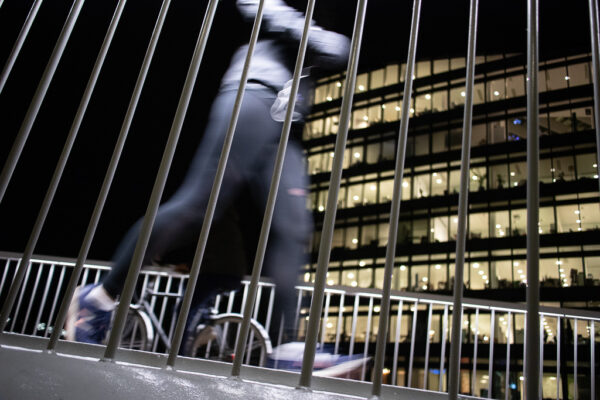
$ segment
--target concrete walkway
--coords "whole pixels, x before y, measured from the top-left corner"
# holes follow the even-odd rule
[[[60,342],[55,353],[46,352],[46,339],[7,334],[0,335],[0,400],[109,400],[188,399],[227,400],[231,399],[258,400],[327,400],[364,399],[370,397],[370,383],[338,379],[313,377],[313,390],[295,389],[299,377],[296,373],[252,367],[242,367],[242,379],[228,377],[231,368],[230,364],[191,359],[179,358],[175,370],[165,370],[165,355],[119,350],[117,362],[100,362],[104,347],[67,342]],[[388,386],[384,390],[383,399],[407,398],[413,400],[447,398],[442,394]]]

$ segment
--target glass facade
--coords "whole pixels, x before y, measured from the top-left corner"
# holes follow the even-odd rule
[[[541,188],[539,231],[541,235],[540,279],[543,287],[558,288],[600,286],[600,210],[590,62],[589,53],[543,61],[540,66],[540,176]],[[468,290],[481,291],[522,288],[526,282],[526,248],[525,241],[527,212],[525,199],[527,122],[525,104],[525,60],[522,55],[504,54],[477,58],[474,94],[467,249],[464,281]],[[460,58],[418,61],[415,71],[404,175],[393,289],[413,291],[449,291],[453,287],[462,130],[462,113],[465,97],[465,60]],[[389,212],[393,190],[394,166],[405,73],[405,65],[392,64],[358,75],[344,165],[328,280],[329,285],[381,288],[389,226]],[[308,207],[314,212],[317,228],[310,250],[316,260],[333,156],[333,149],[339,123],[339,110],[344,79],[337,75],[320,80],[315,90],[315,104],[303,134],[307,155],[307,169],[312,181]],[[302,278],[306,283],[313,279],[314,264],[308,266]]]

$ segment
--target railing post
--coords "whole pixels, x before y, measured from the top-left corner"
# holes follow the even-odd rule
[[[505,400],[509,400],[511,398],[509,390],[510,374],[510,345],[512,326],[512,313],[509,311],[507,315],[507,331],[506,346],[506,357],[505,380]]]
[[[340,341],[341,329],[343,322],[344,300],[345,302],[345,293],[340,294],[340,300],[337,321],[334,354],[337,355],[339,351],[339,345]]]
[[[35,0],[31,7],[25,22],[13,47],[6,63],[0,75],[0,94],[1,94],[12,69],[34,21],[43,0]],[[0,8],[2,4],[0,1]]]
[[[399,345],[401,326],[403,304],[403,300],[401,299],[398,305],[397,318],[395,332],[394,347],[393,360],[392,375],[393,373],[392,381],[392,385],[397,385],[397,369],[398,357]]]
[[[387,332],[389,323],[390,295],[396,249],[401,200],[401,196],[408,132],[410,103],[412,95],[412,78],[414,74],[421,5],[421,0],[414,0],[405,79],[403,97],[403,102],[401,122],[398,138],[391,210],[384,273],[383,289],[379,325],[379,334],[377,338],[376,349],[373,371],[373,381],[372,394],[373,398],[380,398],[382,384]]]
[[[443,381],[445,361],[448,324],[448,307],[447,303],[444,307],[443,321],[442,326],[442,337],[441,335],[442,340],[441,344],[440,361],[440,371],[438,387],[438,391],[443,392]]]
[[[351,43],[351,48],[339,121],[339,127],[335,145],[334,156],[328,195],[319,250],[313,295],[311,303],[301,374],[299,382],[299,387],[309,388],[311,384],[312,372],[314,363],[319,325],[323,304],[323,297],[329,260],[331,251],[338,197],[340,189],[344,154],[348,133],[355,85],[364,24],[366,17],[367,0],[359,0]]]
[[[578,337],[578,320],[574,318],[573,323],[574,324],[573,331],[573,350],[574,354],[573,367],[573,375],[574,373],[573,382],[573,389],[574,391],[573,396],[574,400],[578,400],[579,396],[578,395]]]
[[[479,319],[479,309],[477,307],[475,317],[475,330],[474,334],[473,355],[473,367],[472,371],[471,392],[471,396],[475,396],[476,373],[477,369],[478,343]]]
[[[544,352],[544,342],[543,338],[544,338],[543,334],[544,326],[540,322],[539,327],[540,343],[539,350],[540,354],[539,359],[540,366],[539,381],[539,389],[538,389],[541,396],[543,397],[543,391],[542,382],[543,378]]]
[[[494,352],[495,330],[495,310],[493,309],[491,310],[490,335],[489,346],[490,346],[489,350],[488,373],[488,393],[487,398],[492,398],[492,391],[493,387],[492,383],[493,377]]]
[[[596,379],[595,370],[595,322],[593,319],[591,322],[590,345],[590,364],[591,372],[590,376],[591,382],[591,389],[590,387],[591,394],[590,398],[595,399],[596,397],[596,387],[595,383]]]
[[[357,293],[355,296],[355,300],[354,304],[352,322],[351,331],[351,335],[349,347],[349,354],[350,356],[354,354],[354,347],[355,343],[356,331],[358,316],[358,310],[360,303],[360,297]]]
[[[561,338],[561,318],[559,315],[557,318],[557,324],[556,329],[557,327],[556,342],[556,353],[557,355],[556,366],[557,394],[557,400],[560,396],[560,382],[561,378],[560,374],[561,360],[561,348],[560,344]]]
[[[526,299],[527,303],[526,328],[526,343],[524,354],[524,361],[527,365],[524,378],[526,399],[536,400],[540,397],[539,388],[539,375],[540,371],[539,358],[540,335],[539,330],[539,189],[539,127],[538,46],[538,0],[528,0],[527,6],[528,18],[527,63],[527,233],[526,237],[527,245],[527,278]]]
[[[430,303],[429,305],[427,325],[426,334],[426,346],[425,353],[424,368],[424,372],[423,389],[427,391],[428,377],[429,361],[430,339],[431,321],[432,317],[432,313],[433,303]]]
[[[469,32],[467,62],[465,98],[461,158],[460,191],[459,196],[455,270],[453,294],[452,334],[449,364],[449,373],[448,394],[450,400],[456,400],[458,395],[460,371],[460,358],[462,313],[464,264],[466,243],[469,183],[470,178],[469,174],[471,142],[474,77],[476,49],[476,43],[478,8],[478,0],[471,0],[470,7]]]
[[[412,387],[412,377],[414,358],[415,347],[416,329],[418,310],[418,305],[419,303],[417,299],[414,303],[413,307],[412,325],[410,346],[409,361],[407,379],[407,387]]]

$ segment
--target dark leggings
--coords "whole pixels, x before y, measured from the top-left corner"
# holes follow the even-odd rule
[[[234,103],[236,91],[227,89],[219,94],[212,107],[207,128],[185,178],[182,184],[170,200],[160,206],[145,255],[144,263],[157,259],[184,243],[197,242]],[[292,329],[296,301],[295,286],[301,265],[305,263],[305,250],[312,227],[312,220],[306,208],[308,181],[304,171],[303,156],[300,144],[291,140],[288,145],[270,233],[264,267],[266,275],[273,279],[277,287],[277,314],[284,312],[287,330]],[[249,196],[248,200],[259,206],[261,216],[264,211],[283,123],[273,121],[270,115],[270,108],[277,94],[269,89],[248,88],[245,93],[215,213],[216,222],[240,193],[242,188],[248,188],[243,193]],[[121,293],[138,237],[142,221],[140,219],[128,232],[115,253],[112,270],[101,283],[111,296],[116,297]],[[220,270],[222,274],[236,275],[232,265],[232,271]],[[194,297],[196,304],[204,299],[201,294]],[[203,279],[202,270],[199,280]]]

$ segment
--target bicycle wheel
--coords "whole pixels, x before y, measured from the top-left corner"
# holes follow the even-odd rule
[[[132,305],[129,310],[121,338],[121,343],[119,347],[136,350],[149,351],[153,342],[154,337],[154,333],[150,319],[146,313],[140,310],[138,306]]]
[[[205,326],[201,326],[198,330],[187,355],[197,357],[229,362],[233,362],[236,341],[239,334],[242,321],[242,316],[238,314],[221,314],[211,318],[211,323]],[[244,358],[244,363],[251,365],[263,366],[267,356],[272,353],[272,345],[268,334],[262,326],[252,319],[250,327],[250,332]]]

